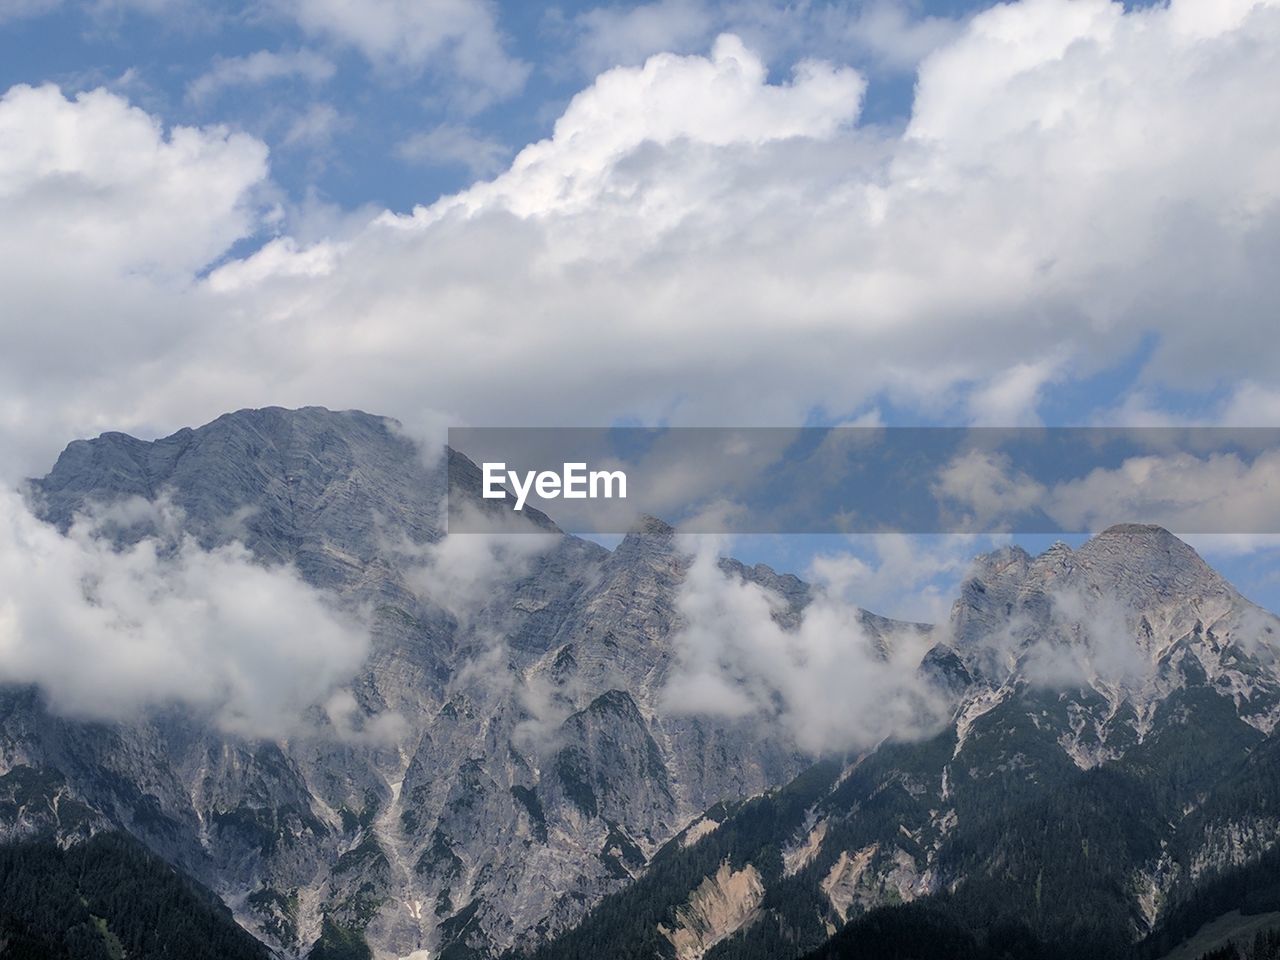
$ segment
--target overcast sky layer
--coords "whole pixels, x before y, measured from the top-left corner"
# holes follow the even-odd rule
[[[45,471],[67,440],[113,428],[153,437],[245,406],[322,404],[394,415],[419,437],[438,437],[444,424],[1118,424],[1278,424],[1280,373],[1275,335],[1280,246],[1280,5],[1270,0],[1176,0],[1158,5],[1028,0],[1008,4],[667,0],[641,5],[489,3],[469,0],[269,0],[251,5],[160,0],[0,0],[0,459],[7,482]],[[1247,592],[1269,602],[1279,596],[1267,543],[1206,543]],[[954,570],[954,562],[924,544],[894,582]],[[766,553],[805,568],[813,550],[775,543]]]

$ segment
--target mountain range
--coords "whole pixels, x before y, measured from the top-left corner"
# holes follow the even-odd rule
[[[976,559],[945,624],[909,624],[857,611],[854,629],[886,663],[916,649],[906,685],[930,719],[899,734],[820,753],[769,715],[675,709],[667,692],[681,665],[682,589],[693,563],[668,525],[648,518],[611,550],[544,525],[527,550],[478,538],[463,550],[443,532],[445,473],[393,421],[360,412],[245,410],[153,442],[114,433],[72,443],[26,496],[39,518],[63,531],[113,505],[152,502],[206,551],[241,542],[258,565],[287,567],[368,632],[368,654],[342,689],[350,708],[340,720],[317,706],[286,735],[254,736],[180,704],[153,704],[107,719],[60,710],[37,685],[0,687],[0,834],[15,866],[0,866],[0,890],[19,889],[35,875],[80,876],[64,860],[106,846],[112,870],[171,884],[241,948],[283,957],[540,958],[797,958],[806,956],[1155,957],[1208,921],[1232,911],[1280,911],[1273,847],[1280,832],[1280,620],[1246,600],[1187,545],[1159,527],[1115,526],[1073,550],[1060,543],[1037,557],[1011,546]],[[0,912],[0,944],[27,944],[28,956],[183,956],[178,947],[120,947],[138,924],[105,899],[79,924],[80,954],[26,914]],[[782,636],[799,629],[817,594],[799,578],[721,558],[718,574],[765,596]],[[143,519],[99,528],[118,550],[160,534]],[[78,904],[99,904],[102,893],[67,882]]]

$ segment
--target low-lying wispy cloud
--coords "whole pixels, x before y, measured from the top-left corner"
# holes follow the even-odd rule
[[[446,612],[465,630],[471,628],[498,588],[527,575],[536,559],[554,546],[561,539],[559,534],[529,532],[528,523],[523,517],[509,512],[489,512],[464,504],[457,509],[467,515],[466,525],[470,532],[465,535],[447,536],[428,544],[413,544],[389,533],[382,546],[402,563],[406,583],[417,596]],[[442,503],[439,516],[445,517],[447,509]]]
[[[456,645],[470,648],[454,680],[455,688],[474,696],[512,699],[527,715],[514,726],[514,742],[518,749],[540,752],[550,748],[564,719],[573,711],[562,691],[538,674],[521,675],[514,669],[507,636],[511,613],[511,587],[532,573],[537,562],[563,540],[561,534],[520,531],[527,521],[508,512],[490,514],[465,504],[469,533],[449,535],[429,544],[412,544],[389,534],[383,548],[400,562],[406,586],[422,601],[447,613],[457,626]]]
[[[333,696],[359,669],[370,647],[367,626],[351,611],[340,611],[288,566],[263,566],[238,542],[206,549],[180,530],[180,518],[168,506],[134,501],[77,519],[65,535],[36,517],[16,491],[0,489],[0,682],[38,685],[54,712],[87,719],[129,719],[152,707],[184,706],[228,733],[274,739],[312,727],[306,716],[313,708],[326,706],[339,736],[357,730],[351,709]],[[151,533],[122,546],[112,534],[144,525]]]
[[[665,707],[675,712],[758,719],[779,725],[799,748],[817,753],[867,747],[889,736],[908,739],[937,729],[949,716],[950,703],[920,673],[919,664],[930,643],[928,635],[904,630],[885,651],[860,621],[858,607],[831,592],[818,590],[796,626],[784,626],[782,598],[761,586],[725,572],[717,562],[723,542],[713,536],[687,539],[694,556],[676,602],[683,624],[675,640],[679,659],[665,690]]]
[[[896,619],[927,623],[942,623],[947,617],[959,583],[970,566],[975,552],[985,548],[994,538],[960,535],[916,536],[904,534],[856,535],[842,541],[840,549],[825,550],[816,554],[809,565],[808,578],[828,596]]]

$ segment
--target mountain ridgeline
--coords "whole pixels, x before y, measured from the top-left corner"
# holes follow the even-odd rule
[[[541,548],[472,571],[449,552],[440,522],[445,466],[427,462],[392,420],[314,409],[242,411],[150,443],[115,433],[69,445],[47,478],[31,482],[30,501],[43,518],[65,530],[79,513],[134,498],[162,503],[205,548],[241,540],[260,564],[291,564],[306,582],[370,623],[371,652],[346,688],[360,718],[397,717],[379,737],[344,735],[318,710],[309,733],[273,740],[231,733],[175,705],[94,723],[53,712],[38,688],[0,687],[0,832],[8,858],[60,876],[114,837],[150,860],[106,849],[111,871],[165,868],[230,945],[290,957],[535,958],[539,960],[911,957],[1155,959],[1219,916],[1280,911],[1280,736],[1280,620],[1250,604],[1182,542],[1157,527],[1114,527],[1075,550],[1059,545],[1035,558],[1013,547],[977,559],[947,622],[932,627],[858,615],[884,656],[908,642],[925,648],[918,683],[946,707],[943,723],[839,757],[807,756],[778,723],[673,711],[663,693],[680,660],[680,589],[690,565],[664,524],[648,520],[612,550],[546,528]],[[132,934],[127,910],[114,919],[71,882],[78,941],[14,956],[96,956]],[[725,559],[720,572],[777,594],[774,619],[793,631],[813,598],[802,581]],[[147,530],[113,528],[121,547]],[[433,576],[455,584],[457,595],[442,597]],[[44,923],[34,906],[12,924]],[[166,956],[143,944],[120,956]]]

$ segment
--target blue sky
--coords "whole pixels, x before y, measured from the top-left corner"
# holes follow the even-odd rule
[[[67,439],[115,428],[153,437],[242,406],[319,404],[391,414],[426,441],[453,424],[1254,424],[1280,422],[1280,363],[1274,335],[1280,249],[1280,10],[1274,0],[1185,0],[1127,6],[1102,0],[1021,0],[1006,4],[749,0],[660,0],[647,4],[502,4],[463,0],[268,0],[250,5],[162,0],[0,0],[0,278],[8,297],[0,371],[0,446],[8,482],[44,470]],[[1272,547],[1235,541],[1208,547],[1247,593],[1280,608]],[[926,545],[883,577],[916,592],[958,575],[954,559]],[[816,548],[783,541],[742,545],[749,557],[804,569]]]
[[[826,17],[855,22],[868,9],[891,11],[904,22],[958,21],[982,5],[951,0],[918,4],[700,4],[500,3],[487,7],[501,54],[517,66],[519,81],[497,87],[456,74],[448,44],[408,60],[367,54],[341,35],[303,28],[285,4],[123,2],[47,4],[31,0],[0,16],[0,86],[54,82],[69,91],[101,85],[119,91],[171,124],[227,123],[255,134],[273,147],[272,176],[295,204],[313,198],[347,208],[370,204],[405,211],[497,171],[519,147],[547,136],[568,99],[610,62],[606,54],[592,52],[610,20],[647,10],[648,30],[641,36],[611,42],[610,50],[627,49],[618,62],[633,63],[658,51],[703,52],[717,31],[734,28],[753,40],[768,38],[768,16],[784,16],[798,36],[779,43],[769,66],[775,77],[784,77],[796,60],[814,54],[813,42]],[[888,61],[870,47],[822,50],[867,69],[871,80],[863,122],[901,124],[909,113],[914,64],[905,59]],[[264,54],[275,59],[275,76],[251,83],[226,71]],[[442,151],[412,150],[413,139],[443,128],[453,134]],[[611,29],[622,35],[628,27],[621,22]]]

